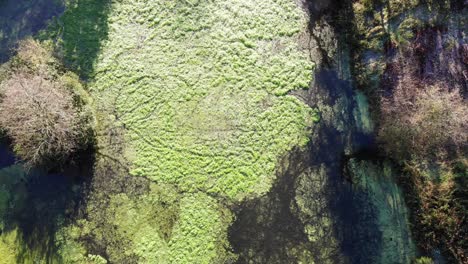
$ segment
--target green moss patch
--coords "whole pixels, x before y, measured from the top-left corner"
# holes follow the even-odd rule
[[[97,75],[91,89],[104,106],[106,101],[113,100],[116,114],[127,130],[128,156],[133,162],[131,174],[147,177],[157,182],[175,184],[184,191],[202,191],[221,194],[234,199],[241,199],[250,194],[264,194],[272,184],[277,159],[294,145],[303,145],[307,142],[306,131],[314,115],[312,110],[294,97],[287,95],[290,90],[308,88],[312,66],[305,54],[298,49],[297,36],[305,25],[303,15],[293,1],[253,1],[238,0],[234,1],[152,1],[123,1],[113,4],[109,17],[109,39],[104,43],[95,71]]]
[[[217,198],[238,201],[266,193],[273,183],[278,159],[294,147],[306,145],[308,129],[316,118],[316,112],[288,92],[308,87],[313,66],[296,42],[306,25],[302,12],[293,0],[175,1],[102,1],[78,0],[66,2],[67,8],[63,16],[44,33],[41,38],[58,40],[57,51],[69,66],[89,81],[90,102],[95,104],[98,159],[126,168],[130,164],[130,177],[126,171],[113,176],[114,171],[105,169],[101,176],[100,162],[96,162],[94,176],[82,215],[69,222],[58,218],[53,236],[58,256],[66,263],[225,263],[236,259],[228,243],[227,230],[234,216]],[[145,184],[133,186],[130,179],[142,179]],[[0,208],[6,206],[1,197],[6,196],[0,191]]]
[[[230,248],[227,237],[227,227],[232,220],[232,213],[228,210],[217,204],[216,200],[202,193],[198,193],[183,198],[181,202],[181,212],[179,220],[175,226],[173,236],[169,243],[171,263],[231,263],[235,260],[235,256],[230,252]]]

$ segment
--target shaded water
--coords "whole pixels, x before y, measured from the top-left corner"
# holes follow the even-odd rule
[[[308,263],[408,263],[408,259],[414,254],[405,217],[404,203],[400,200],[398,188],[391,177],[383,176],[386,167],[376,151],[365,99],[355,88],[350,76],[349,59],[346,48],[340,47],[335,57],[324,57],[320,67],[314,74],[314,82],[308,91],[294,94],[311,106],[318,108],[322,114],[322,121],[314,127],[310,144],[304,150],[295,150],[282,162],[278,172],[278,180],[268,195],[243,203],[236,210],[237,218],[230,230],[230,240],[235,251],[240,255],[239,263],[295,263],[301,261]],[[17,239],[18,263],[26,262],[32,252],[38,260],[50,260],[54,258],[54,235],[60,224],[75,213],[82,200],[81,183],[69,175],[81,176],[88,173],[71,167],[64,173],[46,175],[42,172],[26,173],[18,165],[14,165],[15,158],[5,145],[0,145],[0,187],[3,204],[0,211],[3,234],[16,230],[21,234]],[[34,33],[44,27],[49,19],[63,11],[61,2],[50,0],[8,1],[0,1],[0,62],[8,59],[10,49],[17,40]],[[330,47],[317,44],[321,52],[328,53]],[[321,41],[328,42],[319,36],[314,36]]]
[[[348,41],[344,27],[336,27],[340,18],[324,10],[331,1],[311,2],[310,16],[310,38],[307,42],[311,57],[319,66],[313,74],[313,81],[308,91],[297,91],[293,94],[312,107],[318,108],[321,113],[321,121],[314,126],[309,145],[303,150],[294,150],[282,161],[277,173],[277,182],[266,196],[242,203],[236,211],[237,218],[230,230],[230,240],[236,253],[240,254],[239,263],[410,263],[416,253],[409,228],[408,215],[401,191],[395,182],[398,172],[380,156],[374,139],[373,128],[366,97],[357,90],[353,82]],[[332,6],[332,13],[340,9]],[[346,17],[342,12],[339,17]]]
[[[0,0],[0,63],[6,62],[12,54],[11,51],[19,40],[23,39],[28,36],[34,35],[46,27],[48,22],[53,18],[61,14],[64,10],[64,4],[62,0]]]
[[[391,171],[391,165],[385,165],[376,150],[372,134],[367,133],[367,129],[356,124],[366,123],[358,113],[360,96],[353,91],[351,83],[340,79],[335,71],[328,69],[321,69],[315,75],[315,84],[307,95],[300,96],[323,109],[322,120],[313,133],[309,146],[304,150],[294,150],[282,163],[284,167],[279,168],[278,180],[267,196],[245,202],[237,211],[237,218],[230,230],[231,241],[235,250],[240,256],[239,263],[295,263],[309,261],[304,263],[409,263],[415,252],[409,229],[408,216],[402,194],[395,182],[396,171]]]
[[[0,140],[0,169],[6,167],[7,167],[15,163],[15,159],[14,155],[11,150],[7,147],[6,143]]]
[[[25,170],[21,164],[16,162],[14,156],[5,144],[0,144],[0,254],[6,263],[63,263],[58,252],[56,236],[59,229],[74,219],[84,201],[84,191],[87,181],[92,173],[90,165],[92,161],[87,163],[71,164],[60,172],[45,172],[37,169]]]

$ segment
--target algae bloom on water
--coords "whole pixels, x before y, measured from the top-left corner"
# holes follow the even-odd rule
[[[75,219],[60,222],[52,233],[57,259],[79,263],[218,263],[233,261],[237,258],[230,248],[227,230],[235,217],[227,205],[261,196],[269,191],[275,179],[278,160],[293,148],[307,144],[309,129],[316,117],[314,110],[289,92],[309,87],[313,65],[298,43],[306,29],[305,12],[292,0],[236,1],[129,1],[98,2],[88,0],[66,1],[66,11],[40,37],[56,40],[56,51],[67,67],[80,74],[92,99],[96,123],[97,158],[87,197]]]
[[[237,200],[267,192],[272,184],[277,160],[294,146],[303,145],[308,141],[306,134],[314,116],[313,110],[298,99],[288,94],[291,90],[307,88],[311,78],[312,64],[298,46],[298,36],[306,26],[304,12],[292,1],[251,1],[237,0],[228,2],[224,1],[124,1],[113,4],[110,14],[108,40],[104,42],[96,66],[95,80],[91,86],[93,94],[104,105],[111,105],[126,128],[127,149],[133,175],[146,177],[154,181],[175,184],[182,190],[192,192],[198,190],[222,195]]]

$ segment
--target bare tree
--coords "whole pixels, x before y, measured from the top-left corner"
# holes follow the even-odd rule
[[[397,87],[390,98],[385,98],[382,102],[382,111],[381,128],[379,132],[379,136],[386,146],[386,150],[399,158],[403,158],[410,154],[414,154],[422,156],[439,155],[450,149],[455,150],[463,147],[467,142],[468,120],[468,107],[458,90],[449,91],[443,84],[436,84],[420,89],[408,90],[409,85],[407,83]]]
[[[15,152],[30,166],[39,165],[55,160],[63,160],[79,147],[81,138],[85,135],[81,127],[79,114],[73,104],[73,97],[67,90],[60,86],[59,82],[48,80],[42,76],[16,72],[2,84],[3,97],[0,103],[0,125],[6,132],[9,137],[13,140]]]
[[[418,156],[424,158],[432,158],[437,157],[442,158],[447,154],[466,149],[468,136],[468,105],[459,90],[458,86],[454,85],[441,74],[437,73],[427,76],[421,72],[421,66],[418,62],[418,57],[413,49],[403,51],[396,57],[386,75],[387,96],[383,96],[381,100],[380,123],[378,134],[380,140],[383,144],[385,150],[394,157],[402,161],[412,156]]]

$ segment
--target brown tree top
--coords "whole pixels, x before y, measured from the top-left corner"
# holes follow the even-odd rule
[[[48,159],[61,158],[66,157],[78,147],[79,138],[81,137],[79,117],[73,106],[72,96],[53,82],[38,76],[16,73],[3,83],[3,98],[0,104],[0,126],[4,128],[9,136],[13,139],[15,150],[20,157],[32,165],[41,163]]]
[[[69,86],[66,78],[61,78],[62,75],[57,74],[56,61],[47,49],[43,48],[40,44],[32,40],[26,40],[19,45],[18,54],[8,76],[0,83],[0,126],[13,141],[15,152],[30,166],[53,164],[64,160],[72,153],[82,146],[86,131],[76,98],[76,94]]]
[[[403,76],[389,98],[384,98],[382,102],[382,116],[379,137],[385,145],[385,150],[398,159],[408,158],[409,155],[416,155],[420,157],[437,157],[441,158],[450,152],[454,153],[466,147],[468,132],[468,105],[457,89],[450,90],[445,84],[439,82],[432,84],[424,85],[424,81],[420,81],[409,76]]]

